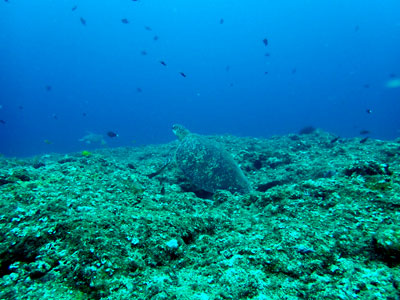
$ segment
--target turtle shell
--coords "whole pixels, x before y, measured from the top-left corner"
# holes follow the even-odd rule
[[[177,166],[181,169],[186,177],[195,185],[199,188],[212,193],[218,190],[227,190],[231,192],[246,193],[250,191],[250,185],[242,171],[233,159],[231,155],[216,143],[204,137],[193,134],[188,134],[181,142],[176,151],[175,158]]]

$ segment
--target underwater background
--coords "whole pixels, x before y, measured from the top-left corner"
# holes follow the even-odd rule
[[[357,137],[362,133],[376,139],[393,139],[399,136],[400,124],[400,2],[395,0],[379,1],[219,1],[153,1],[139,0],[93,1],[9,0],[0,2],[0,153],[7,156],[25,156],[51,152],[66,152],[97,148],[104,145],[94,143],[86,144],[79,140],[89,133],[102,134],[108,146],[128,146],[168,142],[175,139],[171,129],[172,124],[181,123],[194,132],[205,134],[230,134],[238,136],[266,137],[296,132],[307,126],[313,126],[343,137]],[[112,138],[106,135],[110,131],[119,135]]]
[[[400,300],[400,4],[399,0],[353,1],[186,1],[0,0],[0,299],[121,300],[129,299],[148,300],[300,300],[341,299]]]

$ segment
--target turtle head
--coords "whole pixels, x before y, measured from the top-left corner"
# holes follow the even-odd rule
[[[178,138],[180,140],[184,139],[186,136],[190,134],[189,130],[188,130],[183,126],[178,124],[174,124],[172,127],[172,129],[174,133]]]

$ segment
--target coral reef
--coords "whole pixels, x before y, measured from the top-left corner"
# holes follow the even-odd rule
[[[109,148],[92,151],[90,156],[80,152],[67,155],[51,154],[26,159],[0,158],[0,299],[400,299],[400,176],[400,140],[388,141],[369,140],[361,144],[359,138],[335,140],[335,136],[317,129],[309,134],[281,136],[264,139],[217,136],[209,137],[224,146],[239,164],[252,185],[253,191],[242,196],[221,190],[211,194],[198,189],[172,163],[156,176],[152,176],[177,148],[178,140],[168,144],[126,148]]]

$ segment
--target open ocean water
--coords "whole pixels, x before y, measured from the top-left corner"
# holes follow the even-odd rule
[[[389,140],[400,136],[400,2],[395,0],[377,1],[288,1],[200,1],[130,0],[100,1],[2,0],[0,6],[0,151],[3,155],[19,157],[52,152],[64,153],[102,147],[130,146],[164,143],[175,139],[171,129],[172,124],[181,123],[195,132],[206,134],[229,134],[237,136],[267,137],[297,132],[308,125],[344,137],[368,136],[372,138]],[[90,133],[103,136],[105,144],[94,142],[88,144],[80,139]],[[118,135],[109,138],[108,132]]]

